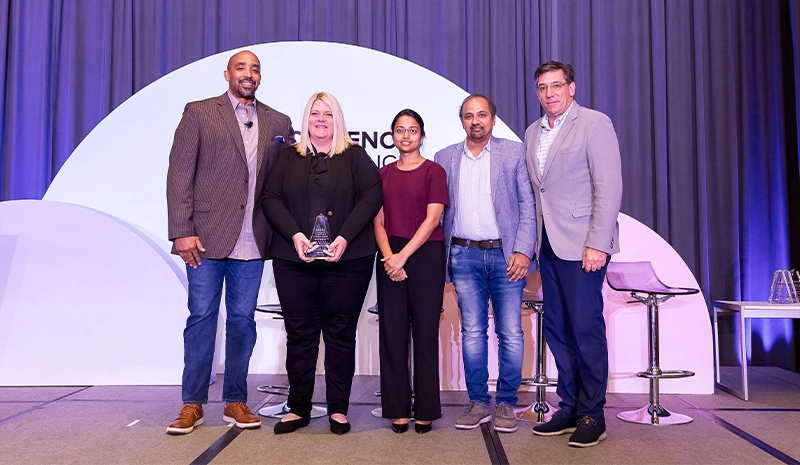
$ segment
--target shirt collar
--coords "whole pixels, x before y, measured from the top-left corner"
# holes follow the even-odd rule
[[[574,99],[565,112],[561,116],[556,119],[554,123],[553,128],[550,129],[548,116],[545,114],[541,121],[541,125],[544,129],[549,130],[553,130],[560,127],[563,122],[566,118],[575,103]]]
[[[475,158],[472,157],[467,148],[467,143],[466,138],[463,144],[462,156],[463,155],[468,156],[472,159],[476,159],[481,157],[483,155],[484,151],[490,154],[491,154],[491,136],[490,139],[479,155]]]
[[[252,110],[255,106],[255,100],[251,103],[246,105],[242,105],[240,101],[238,101],[231,93],[229,89],[227,92],[226,92],[230,100],[234,110],[240,106],[238,105],[241,105],[246,108],[247,107],[251,108]]]

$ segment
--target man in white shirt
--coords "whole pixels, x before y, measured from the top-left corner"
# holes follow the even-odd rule
[[[444,167],[447,173],[450,204],[444,212],[444,228],[447,262],[447,280],[453,283],[457,293],[462,323],[462,351],[466,383],[470,404],[455,426],[459,429],[473,429],[494,418],[494,430],[502,432],[516,432],[517,424],[513,409],[517,401],[516,392],[520,385],[523,354],[523,333],[521,323],[521,301],[526,277],[530,270],[536,230],[534,200],[525,165],[525,150],[521,143],[493,137],[492,133],[496,120],[496,106],[485,96],[472,94],[462,103],[459,113],[467,138],[436,153],[435,161]],[[488,334],[490,301],[491,299],[498,344],[499,372],[495,397],[496,408],[492,416],[491,397],[488,392]]]

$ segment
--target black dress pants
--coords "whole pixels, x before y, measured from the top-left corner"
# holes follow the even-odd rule
[[[445,280],[445,258],[444,243],[440,241],[429,241],[422,245],[407,261],[404,268],[409,278],[400,282],[391,281],[384,270],[380,253],[376,266],[376,278],[378,282],[379,347],[380,357],[382,417],[387,418],[410,418],[411,388],[409,374],[409,328],[412,336],[414,365],[413,376],[416,420],[430,421],[441,418],[439,350],[439,328]],[[392,250],[400,251],[409,240],[394,237],[389,240]]]
[[[355,368],[355,349],[357,324],[372,274],[373,255],[361,258],[331,263],[320,260],[308,263],[274,259],[273,269],[287,335],[286,368],[290,386],[288,401],[291,413],[304,417],[310,416],[319,348],[319,337],[321,331],[325,347],[324,360],[328,414],[348,414],[349,400]]]

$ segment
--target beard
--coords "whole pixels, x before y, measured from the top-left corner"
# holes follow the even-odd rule
[[[253,80],[246,79],[238,82],[236,90],[240,97],[247,99],[252,99],[254,96],[258,86]],[[246,82],[251,83],[253,88],[247,89],[241,85]]]
[[[470,127],[470,135],[477,138],[482,138],[486,133],[485,128],[481,125],[475,125]]]

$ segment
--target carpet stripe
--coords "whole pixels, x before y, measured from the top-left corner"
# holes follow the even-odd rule
[[[779,460],[786,464],[795,465],[800,465],[799,461],[764,442],[710,412],[702,409],[696,410],[702,415],[720,426],[724,428]]]
[[[34,407],[28,409],[6,418],[0,420],[0,426],[1,426],[21,417],[33,412],[44,408],[65,398],[70,396],[81,392],[93,386],[87,386],[78,390],[64,395],[51,401],[45,402]]]
[[[236,427],[230,429],[215,442],[192,462],[191,465],[207,465],[226,447],[244,430]]]
[[[490,423],[482,423],[481,428],[485,443],[490,459],[492,465],[508,465],[508,460],[499,437],[492,427],[490,427]]]

